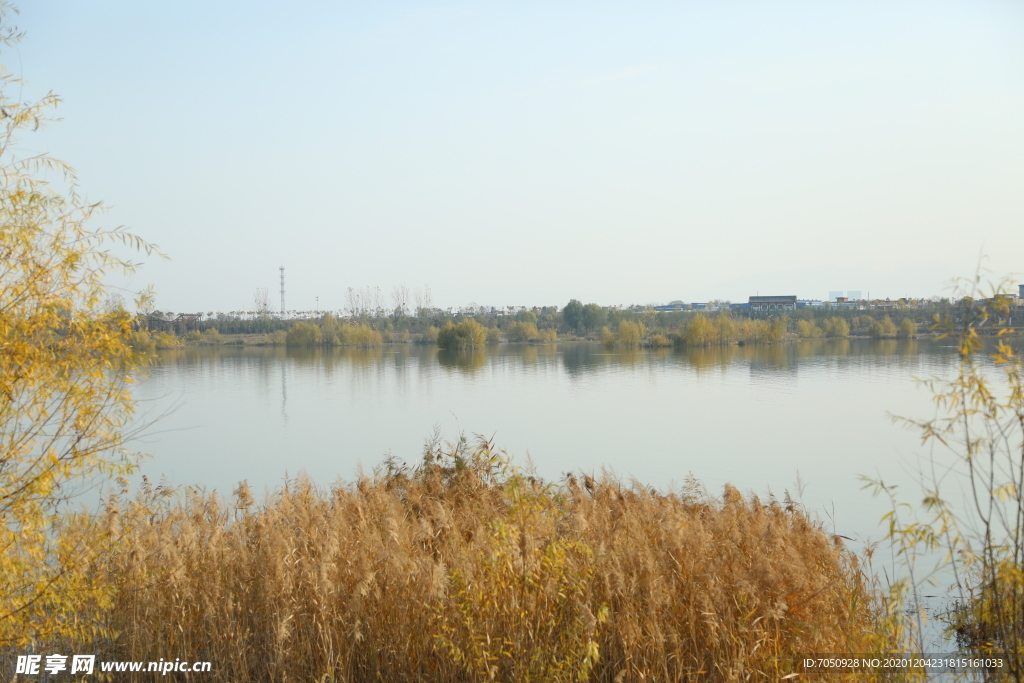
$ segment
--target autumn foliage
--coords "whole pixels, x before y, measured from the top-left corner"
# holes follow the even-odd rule
[[[103,277],[116,270],[131,270],[133,264],[115,257],[108,248],[113,241],[149,251],[150,246],[120,229],[106,230],[90,227],[99,205],[84,203],[76,194],[73,168],[45,155],[17,156],[18,133],[39,127],[59,101],[52,93],[31,104],[12,99],[9,94],[21,82],[5,70],[0,77],[0,240],[0,644],[87,636],[98,627],[91,613],[109,604],[110,590],[94,570],[97,559],[107,547],[104,533],[93,517],[70,513],[68,503],[83,485],[131,470],[133,459],[122,449],[134,406],[128,388],[146,359],[131,344],[132,320],[122,306],[109,302]],[[8,23],[9,9],[0,5],[0,42],[10,45],[20,36]]]

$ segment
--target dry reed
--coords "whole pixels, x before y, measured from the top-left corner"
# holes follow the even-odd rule
[[[391,459],[369,477],[323,492],[300,478],[258,505],[243,484],[228,504],[210,493],[162,503],[148,492],[134,502],[111,500],[107,517],[124,528],[106,569],[122,588],[115,608],[105,616],[119,637],[102,645],[102,659],[211,661],[214,669],[203,681],[711,681],[776,680],[795,671],[795,654],[881,652],[886,646],[881,605],[850,553],[793,503],[746,497],[728,486],[721,500],[711,498],[692,482],[679,491],[660,493],[608,477],[571,476],[553,486],[518,470],[486,441],[471,447],[463,439],[454,444],[429,444],[422,465],[410,468]]]

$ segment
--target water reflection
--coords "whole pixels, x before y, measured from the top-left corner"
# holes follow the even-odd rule
[[[440,367],[450,370],[454,370],[465,373],[473,374],[487,363],[488,357],[486,349],[475,349],[473,350],[439,350],[437,354],[437,360]]]
[[[499,347],[490,347],[521,366],[536,366],[548,363],[557,362],[559,355],[571,345],[560,346],[555,344],[506,344]]]
[[[541,344],[503,344],[470,351],[443,351],[431,346],[408,344],[388,345],[382,348],[237,346],[201,347],[160,351],[159,364],[164,367],[199,367],[226,361],[259,373],[266,371],[277,361],[287,360],[297,368],[312,369],[330,374],[340,366],[375,371],[385,368],[400,372],[412,367],[438,366],[472,375],[484,368],[497,364],[532,367],[558,363],[573,377],[614,366],[633,367],[644,364],[687,366],[699,371],[741,364],[764,369],[790,369],[809,362],[830,361],[840,363],[865,359],[892,358],[911,368],[930,362],[929,358],[950,356],[955,350],[949,341],[919,340],[815,339],[770,345],[738,344],[698,348],[607,349],[595,343]]]
[[[572,344],[563,346],[559,351],[563,366],[571,376],[575,377],[611,365],[634,365],[641,356],[641,352],[634,350],[620,350],[610,349],[590,344]]]
[[[286,366],[281,363],[281,410],[283,423],[286,428],[288,423],[287,408],[287,394],[286,371]]]

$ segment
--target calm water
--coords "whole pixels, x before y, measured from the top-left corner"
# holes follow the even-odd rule
[[[758,494],[794,492],[798,475],[804,485],[803,500],[840,533],[859,539],[882,536],[877,520],[888,508],[862,490],[858,475],[878,475],[910,485],[910,469],[922,452],[917,434],[892,424],[889,414],[924,417],[934,413],[928,393],[913,378],[948,374],[956,361],[948,342],[843,340],[820,340],[776,346],[684,351],[607,352],[597,345],[500,346],[473,353],[446,353],[430,347],[398,345],[376,350],[225,347],[166,352],[138,391],[145,419],[160,418],[135,447],[153,455],[142,466],[148,476],[229,491],[243,478],[257,489],[273,487],[302,471],[324,484],[370,470],[389,453],[413,463],[436,424],[449,439],[461,431],[491,435],[523,465],[530,458],[541,475],[553,479],[570,470],[609,470],[661,488],[680,483],[691,473],[717,494],[725,482]]]

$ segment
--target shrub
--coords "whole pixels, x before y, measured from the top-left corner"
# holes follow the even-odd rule
[[[889,316],[885,316],[882,321],[873,321],[870,326],[869,332],[872,337],[878,338],[895,336],[897,332],[896,328]]]
[[[130,346],[136,352],[149,354],[156,350],[156,344],[149,332],[145,330],[134,330],[129,339]]]
[[[757,343],[768,341],[771,335],[769,322],[765,320],[755,319],[743,321],[740,327],[740,332],[741,338],[745,341]]]
[[[437,343],[440,348],[448,350],[462,350],[480,348],[486,344],[486,330],[475,320],[471,318],[465,318],[456,325],[450,322],[438,331]]]
[[[898,332],[898,337],[907,339],[915,337],[917,333],[917,325],[909,318],[904,318],[901,323]]]
[[[600,341],[603,347],[607,349],[613,348],[616,343],[616,336],[610,331],[608,327],[602,327],[600,334]]]
[[[689,322],[682,336],[683,343],[687,346],[706,346],[710,344],[714,341],[716,335],[713,323],[702,313],[696,313]]]
[[[775,318],[771,320],[748,320],[743,322],[740,327],[740,335],[743,340],[756,343],[773,343],[778,342],[784,339],[786,335],[787,322],[785,318]]]
[[[832,338],[849,336],[850,330],[849,325],[844,319],[837,317],[832,317],[824,320],[824,331],[826,336]]]
[[[345,343],[343,336],[342,326],[336,318],[330,313],[326,312],[321,318],[319,322],[321,333],[321,342],[325,345],[339,345]]]
[[[816,326],[812,321],[802,320],[797,321],[797,332],[799,337],[804,338],[814,338],[822,336],[823,333],[821,329]]]
[[[667,347],[672,345],[671,341],[663,334],[655,334],[650,337],[649,345],[654,348]]]
[[[785,315],[780,317],[774,318],[769,322],[769,334],[770,338],[766,341],[777,342],[784,340],[786,338],[788,329],[788,319]]]
[[[624,321],[619,325],[618,336],[618,343],[625,348],[635,348],[641,345],[646,331],[645,326],[641,322]]]
[[[283,345],[287,345],[287,332],[284,330],[275,330],[270,336],[270,343],[276,346]]]
[[[863,315],[852,319],[852,329],[855,334],[862,335],[870,335],[871,325],[876,321],[870,315]]]
[[[502,340],[501,330],[496,327],[488,327],[486,335],[486,340],[488,344],[493,344],[500,343]]]
[[[381,333],[375,330],[368,325],[363,323],[345,327],[344,343],[353,346],[364,348],[377,347],[383,345],[383,337]]]
[[[286,333],[286,344],[290,346],[312,346],[319,345],[322,340],[322,335],[320,327],[309,322],[301,321],[294,324]]]
[[[153,337],[154,343],[157,349],[169,349],[181,347],[181,340],[173,334],[168,332],[159,332]]]
[[[523,342],[539,338],[539,333],[536,327],[533,323],[521,322],[514,322],[508,328],[505,333],[508,340],[514,342]]]
[[[738,330],[738,327],[734,320],[726,313],[722,311],[714,321],[714,342],[720,344],[727,344],[735,341]]]
[[[541,343],[553,343],[558,341],[558,334],[556,328],[546,328],[539,330],[538,339]]]

